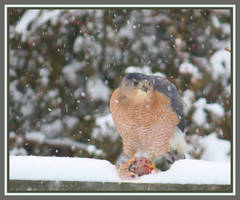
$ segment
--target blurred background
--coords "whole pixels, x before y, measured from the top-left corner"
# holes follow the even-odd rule
[[[165,9],[77,9],[69,10],[8,8],[9,36],[9,147],[10,155],[29,155],[52,156],[83,157],[106,159],[114,164],[122,150],[121,140],[114,126],[109,110],[109,100],[112,92],[118,85],[125,74],[129,72],[155,73],[166,77],[177,86],[184,102],[184,114],[189,123],[186,132],[186,139],[189,145],[188,158],[216,161],[230,161],[232,128],[231,123],[231,53],[224,49],[231,46],[231,24],[232,18],[230,9],[185,9],[179,8]]]

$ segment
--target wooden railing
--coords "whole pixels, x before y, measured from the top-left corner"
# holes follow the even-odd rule
[[[86,192],[181,192],[179,193],[186,192],[216,192],[221,193],[232,192],[232,188],[231,185],[224,185],[194,184],[174,184],[152,183],[128,183],[106,182],[92,182],[70,181],[43,181],[21,180],[9,180],[9,192],[30,192],[28,193],[35,192],[81,192],[79,193]]]

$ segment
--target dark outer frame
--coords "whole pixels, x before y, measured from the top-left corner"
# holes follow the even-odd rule
[[[126,0],[119,0],[115,1],[107,0],[102,0],[101,2],[98,0],[68,0],[67,2],[64,0],[58,0],[58,2],[50,2],[47,0],[22,0],[21,2],[17,0],[4,0],[0,2],[0,18],[2,22],[1,24],[0,22],[1,30],[0,40],[3,45],[4,44],[4,4],[17,4],[21,5],[28,4],[56,4],[56,8],[58,4],[79,4],[79,5],[84,4],[122,4],[126,5],[129,4],[146,4],[144,5],[153,4],[173,4],[177,5],[192,4],[199,4],[204,5],[208,4],[213,5],[225,4],[227,5],[232,4],[236,5],[236,53],[236,71],[235,69],[236,77],[236,100],[236,108],[235,112],[236,116],[236,175],[236,196],[214,196],[214,194],[209,196],[208,195],[200,196],[195,195],[171,196],[151,196],[147,194],[143,194],[135,195],[126,194],[123,196],[119,196],[115,195],[111,196],[109,195],[105,196],[99,195],[87,196],[81,195],[83,196],[56,196],[48,194],[41,196],[5,196],[5,190],[4,179],[5,175],[4,168],[5,161],[4,160],[4,140],[6,136],[4,133],[4,92],[4,75],[5,71],[4,67],[4,48],[2,44],[1,52],[0,57],[0,63],[2,67],[0,67],[0,95],[1,93],[0,106],[1,118],[0,123],[1,133],[0,146],[2,147],[0,155],[1,155],[1,166],[0,174],[1,176],[0,199],[22,199],[26,200],[35,199],[80,199],[111,199],[114,197],[116,199],[121,199],[127,197],[133,199],[144,199],[148,196],[147,198],[156,199],[162,198],[163,199],[204,199],[207,197],[210,199],[240,199],[239,175],[239,143],[238,145],[240,139],[238,134],[239,127],[239,123],[237,123],[239,118],[239,85],[240,83],[237,75],[239,74],[239,56],[237,56],[239,53],[239,43],[240,45],[239,36],[239,24],[240,14],[239,16],[240,8],[240,2],[236,0],[204,0],[198,1],[184,0],[180,2],[177,0],[147,0],[147,4],[145,0],[139,0],[135,3],[134,1]]]

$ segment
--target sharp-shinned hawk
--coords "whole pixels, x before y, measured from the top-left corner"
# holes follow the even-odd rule
[[[139,73],[128,73],[123,79],[119,87],[113,93],[110,102],[110,109],[114,122],[123,142],[123,151],[129,158],[138,157],[145,157],[152,161],[154,166],[162,170],[166,170],[171,166],[166,163],[172,163],[175,159],[184,158],[186,151],[186,143],[184,139],[184,131],[185,121],[183,115],[183,107],[181,98],[174,84],[167,79],[163,77],[152,75],[147,75]]]

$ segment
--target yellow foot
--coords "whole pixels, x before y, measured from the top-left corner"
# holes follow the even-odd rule
[[[153,170],[157,169],[157,168],[154,161],[153,162],[152,160],[151,165],[153,169]]]
[[[134,158],[132,158],[121,166],[120,165],[119,172],[119,176],[124,179],[131,179],[135,177],[135,175],[134,171],[131,171],[130,168],[133,163],[136,162],[136,158],[132,157]]]
[[[150,165],[152,168],[153,172],[160,172],[162,170],[159,170],[156,166],[155,162],[153,160],[150,164]]]

